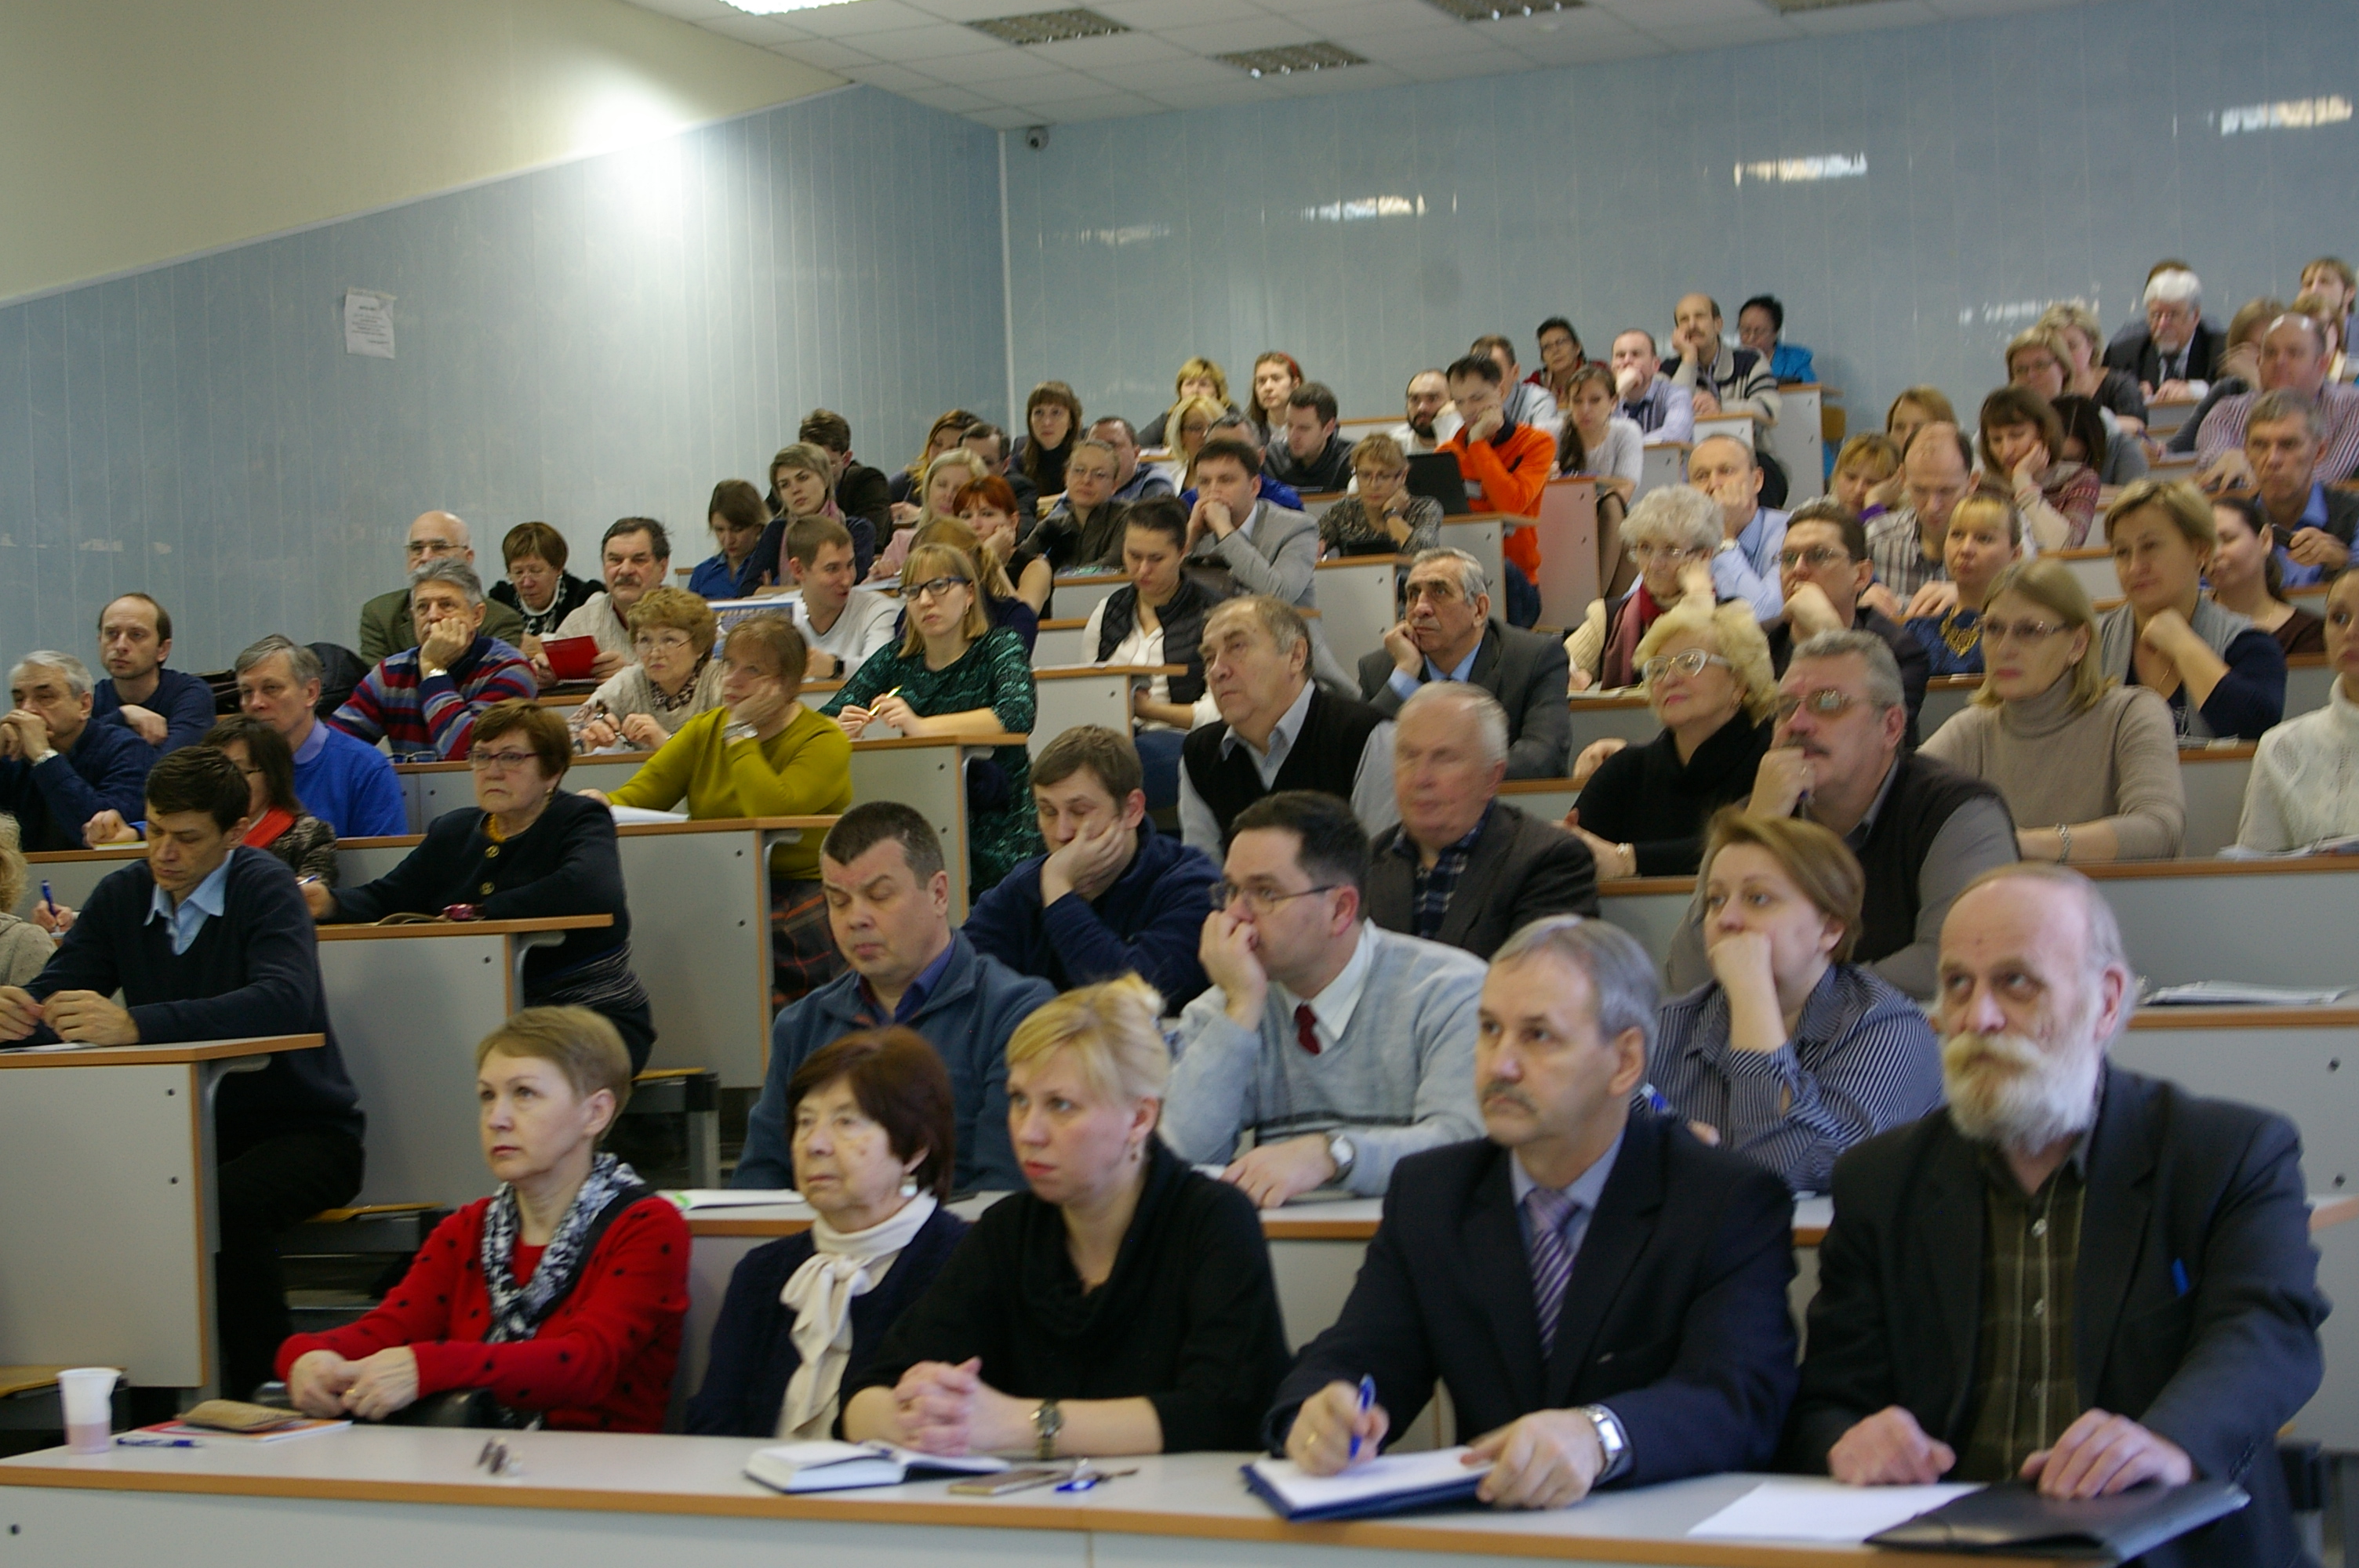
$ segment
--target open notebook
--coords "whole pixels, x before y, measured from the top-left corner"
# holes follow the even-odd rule
[[[1289,1460],[1266,1457],[1242,1466],[1248,1486],[1282,1517],[1289,1520],[1321,1520],[1365,1518],[1472,1501],[1488,1465],[1467,1466],[1462,1461],[1469,1449],[1462,1445],[1442,1450],[1380,1456],[1332,1476],[1309,1476]]]
[[[1009,1469],[1008,1461],[988,1455],[947,1456],[929,1454],[881,1443],[855,1444],[829,1440],[776,1445],[758,1450],[747,1459],[744,1472],[750,1477],[784,1493],[805,1493],[898,1485],[914,1476],[993,1474]]]

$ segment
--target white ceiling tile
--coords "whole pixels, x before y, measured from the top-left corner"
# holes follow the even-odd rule
[[[827,40],[811,40],[772,46],[774,51],[824,70],[840,70],[852,66],[876,63],[876,58],[864,50]]]
[[[1027,8],[1027,0],[904,0],[913,7],[947,22],[961,24],[1024,13]]]
[[[1123,93],[1078,98],[1060,105],[1062,112],[1076,119],[1094,119],[1134,116],[1169,112],[1164,105],[1136,94]]]
[[[701,23],[724,14],[745,15],[719,0],[636,0],[646,8],[681,19]]]
[[[1353,38],[1409,29],[1463,27],[1467,25],[1440,13],[1424,0],[1304,0],[1303,4],[1276,7],[1278,13],[1323,36],[1347,42]]]
[[[725,8],[723,14],[700,23],[706,29],[737,41],[764,46],[801,36],[799,30],[790,28],[769,17],[756,16]]]
[[[905,30],[938,24],[940,20],[897,0],[856,0],[851,4],[826,5],[793,13],[794,24],[821,38],[849,38],[863,34]]]
[[[1318,36],[1299,24],[1265,14],[1215,24],[1159,29],[1160,36],[1190,51],[1209,55],[1318,42]]]
[[[1086,7],[1138,29],[1157,31],[1168,38],[1178,25],[1190,25],[1239,18],[1261,17],[1270,14],[1253,0],[1095,0]]]
[[[1176,96],[1183,97],[1198,86],[1234,81],[1239,74],[1233,67],[1192,57],[1147,64],[1110,66],[1093,70],[1089,74],[1117,88],[1146,92],[1169,100]]]
[[[853,42],[885,58],[901,60],[932,59],[995,52],[1013,48],[1003,41],[967,27],[938,22],[902,31],[880,35],[861,35]]]
[[[926,62],[930,73],[954,84],[966,85],[988,81],[998,82],[1052,78],[1067,73],[1066,69],[1033,50],[1008,49],[982,55]]]
[[[966,117],[993,128],[1006,130],[1020,129],[1038,122],[1029,111],[1004,106],[973,110]]]
[[[1819,35],[1873,30],[1933,23],[1943,19],[1923,0],[1884,0],[1880,3],[1846,5],[1793,14],[1788,19],[1805,34]]]
[[[1760,43],[1789,40],[1800,35],[1791,22],[1780,17],[1762,16],[1745,20],[1668,26],[1641,25],[1639,30],[1681,51],[1695,51]]]
[[[1104,95],[1104,85],[1076,72],[1059,72],[1052,75],[1004,81],[951,83],[964,86],[993,102],[1006,105],[1043,104],[1063,100]]]
[[[1031,47],[1033,51],[1073,69],[1093,70],[1104,66],[1189,58],[1191,52],[1173,42],[1153,33],[1133,32]]]
[[[912,92],[918,90],[940,87],[946,84],[940,77],[902,64],[879,62],[843,67],[843,73],[853,80],[894,92]]]
[[[971,91],[949,86],[932,86],[907,92],[904,95],[912,101],[929,107],[962,114],[984,108],[995,107],[991,101]]]

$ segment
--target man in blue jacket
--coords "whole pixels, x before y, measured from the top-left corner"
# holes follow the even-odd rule
[[[1031,764],[1030,780],[1043,837],[1051,852],[1021,862],[975,903],[963,928],[973,946],[1018,972],[1044,979],[1060,991],[1135,972],[1162,993],[1167,1012],[1175,1012],[1204,989],[1208,982],[1197,951],[1219,869],[1207,855],[1158,831],[1147,818],[1142,765],[1130,736],[1101,726],[1078,726],[1060,734]]]
[[[131,821],[142,816],[142,784],[158,754],[129,729],[92,722],[93,687],[88,667],[71,654],[42,649],[25,655],[10,672],[10,708],[0,719],[0,810],[16,816],[24,851],[79,850],[86,848],[83,827],[102,811],[114,810]]]
[[[164,665],[172,645],[172,618],[159,602],[143,591],[120,594],[103,608],[98,622],[102,662],[109,675],[94,687],[92,719],[123,727],[137,734],[159,755],[199,742],[216,720],[216,704],[211,686],[201,678]]]
[[[293,754],[295,792],[309,812],[332,825],[339,838],[404,835],[410,831],[399,781],[388,758],[375,746],[322,721],[317,712],[323,672],[319,655],[310,648],[273,633],[244,650],[234,663],[242,712],[268,723],[286,738]]]
[[[792,1186],[791,1130],[786,1120],[788,1085],[802,1062],[821,1047],[858,1030],[892,1025],[909,1027],[940,1054],[953,1087],[956,1141],[953,1177],[957,1190],[1016,1191],[1025,1186],[1009,1136],[1005,1047],[1016,1024],[1056,993],[1046,982],[1017,974],[977,949],[949,924],[949,880],[940,840],[921,813],[897,802],[874,801],[856,806],[839,818],[821,843],[821,870],[833,937],[850,970],[787,1007],[775,1019],[766,1082],[749,1118],[745,1145],[733,1182],[739,1188],[775,1189]]]

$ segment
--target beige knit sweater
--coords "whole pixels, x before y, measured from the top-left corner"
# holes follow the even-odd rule
[[[2144,687],[2110,687],[2088,709],[2069,711],[2072,682],[2068,675],[2048,691],[2033,698],[1988,706],[1971,704],[1945,723],[1921,748],[1924,753],[1986,780],[2001,791],[2019,829],[2106,822],[2116,834],[2119,859],[2167,859],[2180,855],[2184,836],[2185,801],[2171,711],[2161,698]]]

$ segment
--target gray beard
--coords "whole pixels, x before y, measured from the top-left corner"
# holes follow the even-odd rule
[[[2051,1054],[2023,1035],[1956,1033],[1943,1041],[1942,1060],[1945,1094],[1951,1123],[1968,1140],[2023,1152],[2039,1151],[2087,1130],[2094,1121],[2104,1051],[2089,1039],[2089,1020],[2082,1019],[2071,1032],[2083,1044],[2066,1053]],[[1991,1064],[1995,1054],[2000,1063],[2019,1063],[2013,1072]]]

